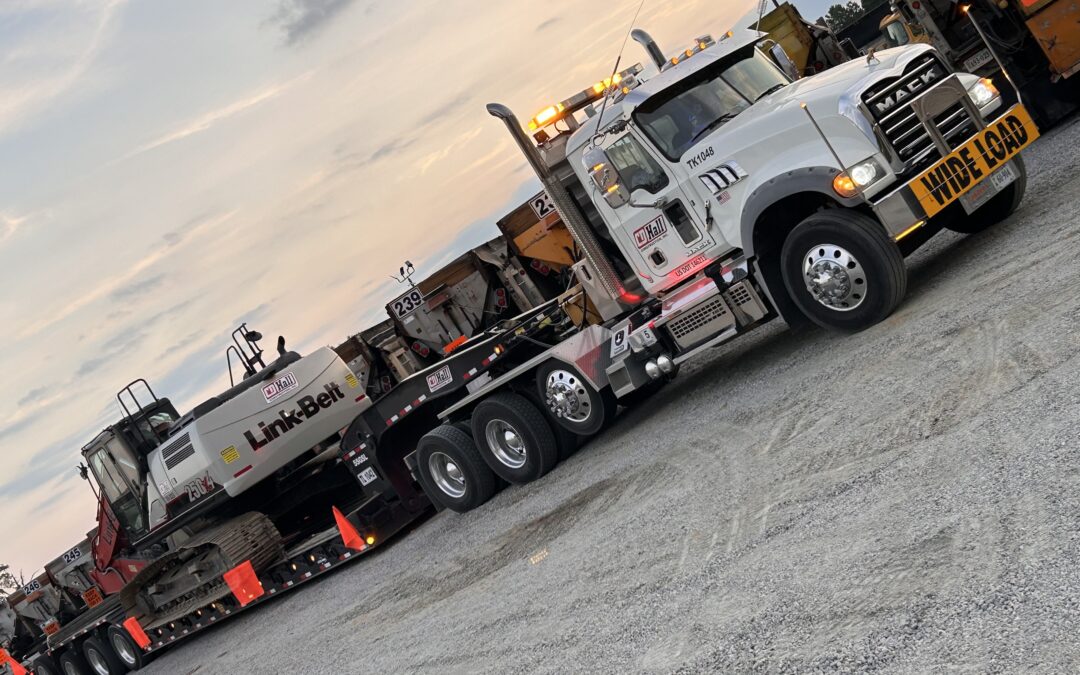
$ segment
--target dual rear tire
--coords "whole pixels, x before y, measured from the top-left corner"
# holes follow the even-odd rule
[[[615,414],[615,397],[595,390],[570,366],[553,361],[537,370],[538,396],[506,391],[493,394],[476,405],[467,427],[464,423],[445,424],[425,434],[417,445],[417,473],[425,491],[446,508],[460,512],[472,510],[489,500],[499,488],[499,483],[523,484],[538,480],[575,451],[583,438],[601,429]],[[551,402],[556,398],[547,385],[550,380],[558,383],[554,389],[562,408],[553,407]]]

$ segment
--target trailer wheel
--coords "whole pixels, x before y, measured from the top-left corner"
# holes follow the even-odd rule
[[[906,292],[907,276],[901,251],[877,221],[857,211],[846,209],[829,209],[807,216],[788,236],[781,251],[781,268],[787,292],[802,312],[815,323],[827,329],[852,332],[865,329],[885,319],[899,304]]]
[[[523,484],[538,479],[549,471],[557,464],[559,457],[558,442],[543,413],[523,396],[512,393],[498,393],[482,401],[473,412],[472,420],[473,436],[484,459],[495,473],[510,483]]]
[[[609,387],[597,392],[574,367],[559,361],[548,361],[538,369],[536,379],[540,397],[546,404],[548,411],[560,426],[580,436],[590,436],[598,432],[614,419],[617,409],[617,401]]]
[[[495,476],[483,459],[469,435],[452,425],[441,425],[424,435],[419,441],[417,451],[417,466],[420,479],[426,492],[446,507],[457,512],[465,512],[480,506],[491,498],[496,488]]]
[[[60,669],[53,660],[46,656],[40,656],[34,660],[31,667],[31,671],[36,675],[62,675]]]
[[[120,626],[112,625],[108,628],[107,635],[108,644],[127,670],[134,671],[140,670],[147,662],[147,658],[143,651],[135,642],[127,630]]]
[[[61,654],[58,660],[59,666],[64,675],[94,675],[92,671],[80,652],[76,648],[72,647]]]
[[[965,215],[962,210],[957,218],[951,220],[946,224],[947,228],[955,232],[965,234],[973,234],[984,230],[1002,221],[1018,209],[1026,190],[1027,174],[1025,165],[1021,157],[1017,156],[1012,161],[1019,175],[1011,184],[970,215]]]
[[[82,646],[83,655],[93,675],[122,675],[130,670],[120,659],[108,643],[92,637],[85,640]]]

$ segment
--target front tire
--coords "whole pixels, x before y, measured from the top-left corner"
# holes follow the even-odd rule
[[[799,223],[786,239],[781,252],[781,267],[785,285],[790,297],[808,318],[821,327],[844,332],[855,332],[869,327],[883,320],[893,312],[906,293],[907,275],[901,251],[876,220],[860,212],[847,209],[828,209],[809,216]]]
[[[53,660],[45,656],[39,656],[33,663],[31,669],[35,675],[62,675],[62,672]]]
[[[417,464],[419,477],[426,493],[444,506],[457,512],[467,512],[487,502],[496,492],[496,480],[494,474],[484,461],[469,435],[452,425],[442,425],[425,434],[419,441],[417,451]]]
[[[1027,176],[1026,167],[1021,157],[1017,156],[1012,159],[1013,164],[1019,175],[1013,182],[970,215],[962,214],[947,223],[946,228],[961,234],[972,234],[980,232],[1004,220],[1018,209],[1026,191]]]
[[[556,465],[559,459],[559,445],[555,435],[543,413],[523,396],[512,393],[498,393],[482,401],[473,412],[472,419],[473,436],[484,459],[495,473],[510,483],[521,484],[533,481],[544,475]]]

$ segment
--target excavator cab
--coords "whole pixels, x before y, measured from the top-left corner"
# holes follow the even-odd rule
[[[124,439],[122,435],[116,434],[113,427],[102,432],[83,449],[83,455],[100,489],[101,498],[107,502],[113,514],[130,540],[138,539],[149,532],[142,505],[144,500],[146,472],[142,468],[146,461]]]

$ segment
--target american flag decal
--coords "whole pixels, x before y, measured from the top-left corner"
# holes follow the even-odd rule
[[[699,178],[708,190],[717,195],[728,189],[748,176],[747,172],[734,162],[727,162],[716,167],[699,176]]]

